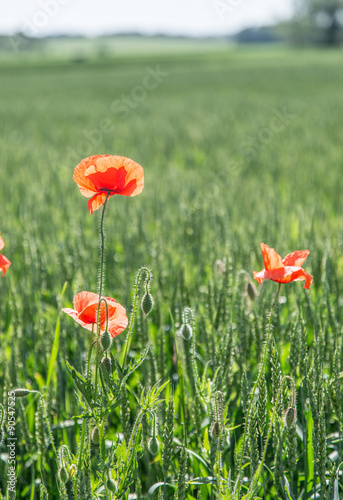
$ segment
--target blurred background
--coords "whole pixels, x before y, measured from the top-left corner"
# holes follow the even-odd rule
[[[40,57],[71,57],[77,60],[89,57],[119,54],[135,51],[150,51],[152,47],[159,51],[169,51],[176,47],[180,49],[204,50],[205,41],[207,46],[220,46],[227,49],[236,44],[285,43],[300,46],[312,44],[332,46],[342,44],[343,4],[341,0],[258,0],[215,0],[160,2],[156,0],[119,2],[80,0],[18,0],[14,2],[3,0],[0,22],[0,46],[1,60],[18,58],[21,53],[33,57],[34,53]]]

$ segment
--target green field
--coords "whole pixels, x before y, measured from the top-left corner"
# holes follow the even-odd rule
[[[0,375],[3,439],[0,449],[0,491],[5,499],[8,482],[8,390],[18,387],[41,392],[16,401],[16,491],[7,498],[128,498],[198,499],[232,498],[339,499],[343,493],[343,481],[339,467],[342,462],[343,177],[342,122],[343,51],[293,51],[282,48],[246,49],[228,47],[227,51],[190,51],[90,58],[76,62],[66,60],[5,62],[0,70],[0,166],[1,234],[7,246],[0,252],[13,262],[5,277],[0,276]],[[102,442],[89,444],[88,430],[100,423],[87,417],[81,431],[81,415],[93,413],[68,372],[66,361],[85,375],[89,334],[59,310],[72,304],[73,296],[81,290],[97,291],[98,281],[100,210],[91,216],[71,174],[81,159],[96,153],[129,156],[144,167],[145,188],[138,197],[111,196],[105,216],[106,267],[104,295],[116,298],[130,313],[136,273],[143,265],[152,270],[151,292],[156,306],[146,318],[138,306],[128,358],[135,360],[150,345],[146,359],[122,386],[117,405],[106,418]],[[258,295],[252,302],[246,294],[246,284],[254,281],[251,273],[262,269],[261,241],[276,249],[282,256],[299,249],[311,250],[303,268],[314,277],[309,291],[300,283],[283,284],[274,313],[266,366],[260,365],[269,315],[278,285],[271,281],[256,286]],[[139,401],[142,391],[170,380],[160,397],[165,401],[145,411]],[[282,421],[288,407],[293,407],[290,380],[291,376],[297,389],[297,422],[288,426]],[[193,337],[185,341],[179,334],[185,308],[191,308]],[[122,359],[126,333],[115,338],[110,351],[118,362]],[[258,376],[260,381],[254,399],[248,397]],[[150,444],[155,425],[159,451]],[[108,477],[116,481],[117,494],[109,490]],[[50,361],[54,339],[59,354]],[[70,476],[65,484],[61,479],[61,468]],[[108,400],[98,397],[99,406],[108,406]],[[48,367],[53,370],[47,389]],[[110,443],[117,448],[111,456]]]

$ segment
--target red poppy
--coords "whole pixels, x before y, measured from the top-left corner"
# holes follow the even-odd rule
[[[0,269],[3,273],[3,277],[10,266],[11,264],[11,263],[6,257],[1,254],[0,255]],[[0,250],[2,250],[4,248],[5,244],[0,234]]]
[[[107,194],[111,196],[117,194],[127,196],[136,196],[142,192],[144,185],[144,173],[143,168],[139,164],[128,158],[120,156],[102,155],[94,155],[82,160],[75,168],[73,178],[78,185],[82,194],[86,197],[91,198],[88,202],[88,207],[90,214],[101,207],[105,201]]]
[[[68,308],[64,308],[61,310],[70,316],[83,327],[91,331],[96,330],[97,316],[98,311],[99,295],[91,292],[83,291],[75,296],[73,300],[74,309]],[[106,299],[108,307],[108,330],[112,338],[120,334],[128,326],[128,320],[125,308],[114,299],[109,297],[103,297]],[[102,300],[100,310],[100,329],[101,333],[105,331],[106,325],[106,305]]]
[[[311,275],[305,272],[301,267],[309,254],[309,250],[296,251],[287,255],[283,260],[281,257],[274,249],[269,247],[265,244],[261,243],[262,254],[265,267],[261,272],[253,272],[253,276],[257,282],[262,283],[264,279],[269,279],[281,283],[288,283],[294,281],[305,280],[304,288],[309,289],[313,279]]]

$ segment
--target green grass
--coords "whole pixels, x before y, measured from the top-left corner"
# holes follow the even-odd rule
[[[262,477],[255,494],[267,498],[287,498],[281,488],[286,476],[294,498],[309,498],[325,473],[333,488],[336,469],[343,459],[341,438],[343,243],[342,113],[341,84],[343,76],[342,52],[237,49],[224,51],[92,58],[76,65],[66,60],[4,65],[0,73],[1,165],[0,171],[1,233],[6,245],[2,252],[13,262],[5,277],[0,277],[0,386],[5,388],[0,400],[6,406],[6,393],[12,386],[44,391],[59,308],[69,307],[75,294],[82,290],[96,291],[99,252],[98,214],[88,215],[86,201],[71,178],[75,165],[85,156],[110,153],[130,157],[145,167],[144,193],[132,199],[117,196],[110,199],[105,220],[106,246],[106,275],[104,291],[130,310],[135,274],[142,265],[152,269],[155,310],[146,319],[139,313],[133,331],[130,357],[138,356],[149,343],[149,356],[127,382],[126,396],[129,413],[125,425],[118,407],[109,418],[106,440],[130,433],[140,408],[134,398],[160,380],[171,382],[176,414],[171,463],[166,476],[182,495],[184,478],[188,481],[187,498],[215,498],[217,487],[203,478],[218,477],[218,443],[213,435],[215,392],[220,391],[227,419],[221,416],[221,472],[224,484],[230,471],[234,483],[248,398],[246,385],[253,388],[269,310],[277,287],[272,281],[257,287],[260,296],[248,307],[244,290],[246,274],[263,267],[259,243],[266,242],[283,256],[294,250],[307,248],[312,252],[303,267],[315,277],[310,292],[303,290],[301,283],[284,284],[272,324],[276,345],[267,368],[267,401],[260,405],[268,421],[262,436],[258,433],[256,416],[249,423],[245,462],[249,464],[255,448],[260,453],[270,420],[275,419],[274,431],[268,447]],[[65,359],[84,374],[88,345],[88,333],[63,314],[60,320],[59,351],[47,398],[47,411],[57,449],[65,443],[75,455],[81,438],[78,424],[60,425],[81,412]],[[38,397],[31,395],[22,410],[17,400],[17,498],[39,498],[39,481],[45,484],[51,498],[56,498],[57,467],[45,426],[39,428]],[[155,457],[147,449],[152,423],[143,417],[137,469],[142,480],[142,499],[153,485],[165,481],[162,470],[165,411],[163,402],[156,411],[160,450]],[[294,377],[298,393],[297,433],[285,429],[281,418],[287,406],[287,393],[274,418],[271,398],[276,398],[277,374]],[[194,310],[197,378],[188,342],[177,336],[186,306]],[[6,436],[0,455],[0,489],[6,494]],[[150,70],[158,67],[163,74],[154,89],[142,90]],[[257,467],[246,465],[241,493],[245,494]],[[115,339],[111,352],[119,362],[125,339],[125,333]],[[186,477],[182,468],[178,478],[182,442],[189,451]],[[204,380],[205,403],[198,400],[195,379]],[[330,486],[320,488],[320,498],[330,498]],[[93,447],[93,470],[99,451]],[[181,363],[176,364],[175,338]],[[342,495],[342,479],[338,476],[338,489]],[[60,295],[66,281],[67,287],[62,301]],[[297,463],[293,471],[290,452]],[[123,97],[131,102],[124,110]],[[223,274],[219,260],[227,265]],[[150,498],[159,498],[157,488]],[[71,496],[71,480],[66,485]]]

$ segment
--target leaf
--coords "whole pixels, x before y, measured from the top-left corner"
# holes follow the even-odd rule
[[[190,454],[192,455],[200,461],[206,468],[206,469],[210,470],[210,468],[207,462],[199,455],[192,450],[191,450],[187,448],[186,447],[186,451]]]
[[[309,410],[306,416],[307,422],[307,426],[306,435],[307,439],[306,448],[306,456],[307,460],[305,465],[307,474],[307,482],[306,487],[308,495],[311,495],[314,479],[314,465],[313,442],[313,423],[311,406],[309,406]]]
[[[149,350],[149,346],[148,345],[145,349],[145,350],[141,355],[132,365],[130,363],[128,370],[129,370],[124,376],[121,381],[121,387],[123,387],[125,385],[126,381],[131,374],[142,364]]]
[[[151,486],[149,490],[147,495],[147,499],[151,499],[153,494],[154,493],[156,489],[160,488],[162,485],[164,488],[164,484],[165,484],[170,487],[176,489],[176,486],[173,485],[169,483],[159,482]]]
[[[212,476],[209,476],[205,477],[201,477],[195,478],[190,481],[187,482],[187,484],[197,485],[206,484],[214,484],[217,482],[217,478]]]
[[[72,376],[76,386],[85,398],[90,406],[92,407],[93,403],[92,402],[92,386],[89,387],[85,378],[66,360],[66,365]]]
[[[339,497],[339,489],[338,476],[337,474],[334,482],[333,499],[334,500],[340,500]]]
[[[286,476],[285,475],[283,476],[284,482],[284,489],[286,493],[289,500],[295,500],[295,499],[294,495],[292,491],[289,483]]]
[[[54,368],[58,353],[59,348],[60,330],[60,310],[58,313],[55,329],[54,340],[51,351],[49,364],[47,377],[46,384],[46,390],[48,390],[53,372],[54,372]],[[61,299],[62,301],[67,286],[67,282],[65,282],[61,292]]]

